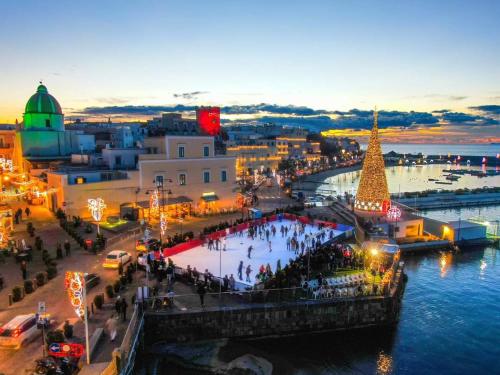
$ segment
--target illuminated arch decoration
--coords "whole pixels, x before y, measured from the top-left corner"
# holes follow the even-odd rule
[[[102,216],[104,211],[107,206],[102,198],[97,198],[95,199],[88,199],[88,209],[90,212],[94,220],[98,222],[102,219]]]
[[[166,233],[168,224],[167,221],[167,217],[165,213],[163,211],[160,215],[160,229],[162,236]]]
[[[159,212],[159,194],[157,189],[155,189],[152,194],[150,198],[150,211],[151,215],[156,216],[158,216]]]
[[[392,206],[387,212],[386,217],[387,215],[387,220],[392,221],[396,221],[400,219],[402,215],[402,212],[400,208],[396,206]]]
[[[67,290],[70,302],[74,309],[77,316],[83,319],[85,314],[84,299],[85,287],[85,283],[84,274],[80,272],[76,272],[68,271],[65,276],[65,286]]]

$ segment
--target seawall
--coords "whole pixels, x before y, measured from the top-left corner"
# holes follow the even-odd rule
[[[335,331],[397,324],[405,284],[402,267],[399,267],[392,286],[385,295],[334,299],[310,300],[282,303],[249,304],[245,306],[199,309],[187,311],[170,312],[166,311],[146,311],[144,315],[144,338],[146,346],[162,342],[192,342],[202,340],[229,338],[251,338],[277,336],[285,336],[305,333]]]

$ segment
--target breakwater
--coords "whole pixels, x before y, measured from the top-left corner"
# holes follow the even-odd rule
[[[458,194],[450,192],[451,193],[441,193],[429,194],[425,196],[419,196],[403,198],[399,198],[393,199],[397,202],[412,208],[421,209],[434,209],[453,208],[470,207],[490,205],[500,205],[500,192],[478,193],[462,193]]]

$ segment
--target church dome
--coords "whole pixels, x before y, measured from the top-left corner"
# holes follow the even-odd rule
[[[53,96],[49,94],[47,88],[42,84],[40,84],[37,89],[37,91],[28,101],[25,108],[25,113],[32,113],[55,114],[62,114],[61,106],[58,102]]]

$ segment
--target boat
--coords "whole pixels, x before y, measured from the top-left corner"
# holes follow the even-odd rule
[[[453,181],[457,181],[460,177],[461,176],[450,175],[452,174],[448,175],[445,178],[448,180]]]
[[[437,184],[448,185],[452,185],[452,182],[436,181],[434,182]]]
[[[437,179],[433,178],[429,178],[428,181],[440,181]]]

